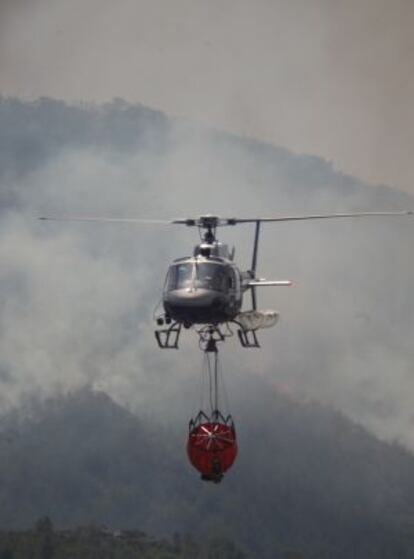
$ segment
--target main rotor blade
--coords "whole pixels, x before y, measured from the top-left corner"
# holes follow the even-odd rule
[[[58,221],[81,222],[92,222],[115,223],[120,223],[153,224],[170,224],[174,222],[167,220],[145,219],[135,218],[121,218],[99,217],[91,217],[69,216],[43,216],[38,218],[39,220],[46,221]]]
[[[242,223],[265,222],[275,222],[296,221],[309,220],[332,219],[339,218],[362,217],[396,216],[403,216],[414,215],[414,211],[410,210],[406,210],[402,211],[386,211],[364,212],[337,213],[323,214],[296,215],[288,216],[269,217],[247,218],[234,218],[228,219],[229,225],[234,224]]]
[[[202,216],[198,218],[189,218],[169,220],[130,218],[119,218],[92,216],[42,216],[37,219],[47,221],[66,221],[89,222],[123,223],[142,224],[180,224],[190,226],[207,227],[226,226],[247,223],[278,222],[312,220],[343,218],[364,217],[395,216],[400,217],[414,215],[414,210],[407,210],[403,211],[376,211],[341,213],[318,214],[283,216],[248,218],[220,218],[216,216]]]

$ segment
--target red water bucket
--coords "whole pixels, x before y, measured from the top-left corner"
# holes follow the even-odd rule
[[[235,429],[233,423],[229,424],[215,421],[208,421],[197,424],[190,429],[187,445],[187,451],[190,462],[202,475],[202,479],[217,482],[221,481],[224,472],[228,470],[234,462],[238,452]]]

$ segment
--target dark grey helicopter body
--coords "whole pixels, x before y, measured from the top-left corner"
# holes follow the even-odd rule
[[[205,243],[196,246],[193,257],[176,259],[169,268],[163,293],[163,304],[166,318],[181,322],[186,326],[194,324],[215,324],[231,321],[238,315],[241,309],[243,292],[248,288],[243,285],[243,275],[232,260],[226,245],[216,242],[212,244]]]
[[[266,281],[255,277],[260,226],[261,220],[245,220],[256,222],[256,228],[251,269],[243,273],[234,262],[234,249],[230,252],[227,245],[216,241],[216,230],[217,226],[234,225],[241,220],[225,219],[207,215],[194,220],[178,220],[173,222],[198,227],[204,234],[202,243],[195,246],[193,257],[178,258],[169,266],[162,297],[164,313],[157,317],[157,324],[160,328],[155,333],[160,348],[177,348],[181,328],[197,327],[201,338],[206,331],[210,337],[213,331],[221,340],[231,331],[229,326],[232,322],[237,325],[239,338],[244,347],[259,347],[255,330],[264,325],[274,325],[278,314],[271,310],[272,316],[257,311],[255,287],[265,285],[291,285],[291,281]],[[243,295],[248,289],[252,292],[252,310],[242,313]],[[220,329],[221,325],[227,325],[227,334]]]

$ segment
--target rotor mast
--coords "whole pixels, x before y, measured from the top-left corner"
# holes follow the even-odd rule
[[[216,240],[216,225],[211,223],[206,224],[208,225],[203,226],[199,226],[199,230],[203,229],[205,230],[203,240],[205,243],[213,245]]]

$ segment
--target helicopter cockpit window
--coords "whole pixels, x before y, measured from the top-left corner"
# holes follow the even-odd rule
[[[227,291],[227,284],[225,267],[217,264],[211,263],[201,263],[197,265],[196,282],[196,287],[208,289],[212,289],[218,291]]]
[[[176,265],[170,267],[168,275],[168,290],[173,290],[191,287],[192,283],[193,271],[193,263],[184,263]]]
[[[167,290],[173,290],[189,288],[190,289],[209,289],[219,291],[227,291],[229,287],[229,279],[224,266],[209,262],[195,263],[188,262],[171,266],[168,273]]]

